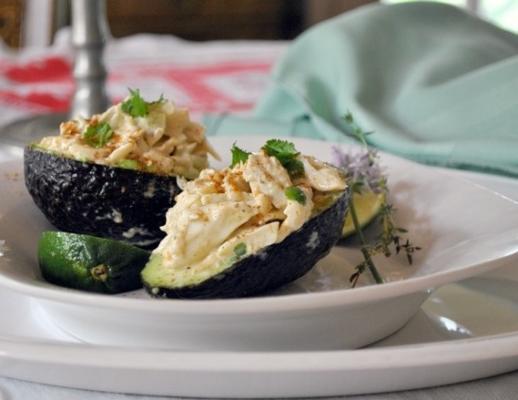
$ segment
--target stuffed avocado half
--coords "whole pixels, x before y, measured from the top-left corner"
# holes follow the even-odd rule
[[[202,126],[190,120],[188,110],[176,107],[163,98],[153,102],[146,102],[137,91],[131,91],[130,95],[122,102],[111,107],[105,112],[86,119],[81,118],[60,124],[60,135],[43,138],[40,142],[27,146],[24,153],[24,169],[26,186],[36,204],[54,226],[65,231],[89,234],[125,241],[141,247],[153,247],[165,235],[159,228],[165,221],[165,213],[173,205],[175,197],[181,190],[176,180],[193,179],[208,165],[208,153],[218,157],[205,138]]]
[[[144,285],[152,296],[179,298],[225,298],[251,296],[278,288],[302,276],[327,254],[340,237],[349,197],[344,175],[338,169],[311,157],[299,154],[291,143],[279,140],[269,140],[258,153],[249,153],[234,146],[232,150],[232,166],[220,171],[205,169],[197,179],[187,183],[182,193],[176,197],[176,204],[167,213],[167,220],[163,229],[167,234],[152,254],[150,260],[141,274]]]

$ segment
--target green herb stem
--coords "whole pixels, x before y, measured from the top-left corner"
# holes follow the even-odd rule
[[[366,264],[374,279],[377,284],[382,284],[383,280],[373,262],[370,254],[368,250],[368,245],[363,234],[363,232],[358,221],[357,214],[355,209],[354,202],[351,200],[349,203],[349,212],[350,212],[354,227],[360,239],[362,245],[361,247],[361,251],[365,260]]]

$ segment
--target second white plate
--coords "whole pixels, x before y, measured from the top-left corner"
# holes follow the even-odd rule
[[[370,348],[347,351],[281,352],[259,352],[151,351],[138,348],[127,348],[84,344],[64,334],[52,324],[28,298],[5,290],[0,293],[0,309],[3,317],[0,326],[0,375],[20,379],[43,383],[84,389],[153,395],[230,398],[235,397],[299,397],[361,394],[411,389],[447,384],[489,376],[518,368],[518,283],[499,280],[474,278],[461,285],[455,284],[448,285],[434,293],[422,308],[401,331]]]

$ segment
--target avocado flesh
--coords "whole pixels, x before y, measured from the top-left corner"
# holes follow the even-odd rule
[[[230,298],[252,296],[276,289],[304,275],[322,258],[328,254],[336,242],[340,239],[342,226],[348,204],[350,194],[348,189],[336,197],[334,202],[309,220],[299,229],[293,232],[280,242],[271,244],[243,257],[238,258],[218,259],[209,270],[211,273],[207,276],[185,279],[185,272],[178,272],[164,264],[161,254],[153,254],[141,275],[144,286],[151,295],[157,297],[202,299],[211,298]],[[204,269],[204,276],[208,270]]]
[[[92,235],[124,241],[143,248],[150,248],[157,244],[165,234],[158,228],[165,223],[165,213],[174,204],[174,198],[180,191],[174,176],[162,176],[140,171],[113,167],[75,160],[46,151],[37,146],[27,146],[24,151],[24,162],[25,184],[35,203],[51,223],[57,228],[64,231]]]
[[[277,237],[279,222],[275,221],[255,228],[245,230],[241,233],[230,239],[214,249],[203,259],[197,262],[191,264],[183,262],[178,268],[163,261],[163,254],[158,253],[154,254],[146,267],[142,272],[142,280],[151,288],[157,288],[165,286],[172,288],[179,288],[196,285],[222,272],[250,253],[255,253],[261,249],[275,242]]]

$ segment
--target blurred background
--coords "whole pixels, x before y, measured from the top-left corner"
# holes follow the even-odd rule
[[[317,22],[376,0],[181,0],[107,0],[108,20],[113,37],[121,37],[142,32],[170,34],[189,40],[246,39],[279,40],[292,39],[305,29]],[[0,36],[5,44],[11,48],[51,45],[55,33],[61,28],[70,24],[70,0],[0,0]],[[509,30],[518,32],[518,0],[447,0],[443,2],[465,8]],[[412,0],[386,0],[387,4]]]
[[[145,98],[153,99],[165,94],[179,106],[187,107],[195,118],[205,118],[212,114],[249,114],[266,91],[271,81],[271,69],[281,58],[294,37],[316,23],[367,4],[376,2],[399,3],[410,0],[105,0],[109,27],[114,40],[107,41],[103,58],[108,74],[105,86],[111,103],[118,102],[128,94],[128,87],[140,88]],[[65,113],[70,110],[75,87],[73,76],[74,50],[72,46],[70,25],[72,0],[0,0],[0,126],[32,116]],[[467,10],[512,31],[518,32],[518,0],[441,0]]]

